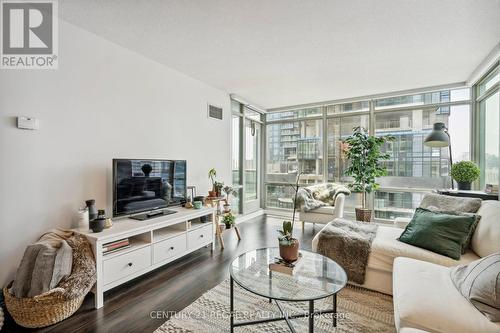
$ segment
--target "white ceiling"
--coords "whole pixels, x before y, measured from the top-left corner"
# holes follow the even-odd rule
[[[344,98],[465,81],[474,69],[500,40],[500,0],[356,0],[352,1],[256,0],[151,0],[147,1],[127,0],[65,0],[60,2],[63,19],[172,68],[231,93],[235,93],[263,107],[267,108]]]

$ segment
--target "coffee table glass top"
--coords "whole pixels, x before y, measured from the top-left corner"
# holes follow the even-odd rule
[[[289,275],[269,270],[269,264],[275,261],[279,256],[279,248],[263,248],[247,252],[234,259],[229,268],[231,276],[240,286],[251,292],[267,298],[288,301],[305,301],[318,299],[330,296],[341,290],[347,284],[347,277],[344,269],[334,261],[320,254],[303,250],[300,250],[302,256],[293,274]]]

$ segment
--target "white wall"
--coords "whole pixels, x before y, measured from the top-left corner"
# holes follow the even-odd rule
[[[230,110],[228,94],[182,74],[65,22],[60,22],[59,70],[0,70],[0,282],[2,286],[12,279],[25,247],[42,233],[54,227],[71,227],[78,207],[84,205],[84,199],[95,198],[99,207],[111,208],[111,161],[114,157],[187,159],[188,163],[188,184],[198,185],[198,191],[204,192],[209,189],[208,168],[216,167],[223,180],[230,181]],[[40,121],[40,129],[35,132],[15,128],[15,117],[19,115],[38,117]],[[222,106],[224,110],[224,122],[206,118],[207,102]]]

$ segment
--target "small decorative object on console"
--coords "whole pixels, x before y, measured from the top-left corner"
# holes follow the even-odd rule
[[[78,229],[85,231],[89,229],[89,212],[88,207],[83,207],[78,210]]]
[[[196,209],[201,209],[203,205],[202,201],[194,201],[193,203],[193,207]]]
[[[91,221],[90,222],[90,227],[94,233],[102,232],[104,228],[105,222],[105,218],[97,218]]]
[[[110,218],[106,218],[105,221],[104,229],[105,228],[107,229],[112,227],[113,225],[112,219]]]
[[[98,214],[97,208],[96,208],[94,199],[90,199],[86,201],[86,205],[88,209],[89,213],[89,221],[91,221],[97,218]]]

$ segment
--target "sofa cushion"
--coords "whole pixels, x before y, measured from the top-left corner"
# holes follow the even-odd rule
[[[462,244],[462,253],[463,255],[466,251],[466,250],[470,248],[470,244],[474,233],[478,223],[481,218],[480,214],[468,213],[461,212],[455,211],[442,211],[438,209],[434,209],[430,208],[428,209],[436,213],[440,213],[453,215],[468,216],[474,217],[474,222],[471,228],[468,233],[466,241]]]
[[[475,261],[467,265],[463,265],[452,268],[451,273],[451,277],[453,282],[462,295],[467,299],[480,311],[493,322],[500,322],[500,253],[496,253]]]
[[[402,242],[430,250],[457,260],[460,258],[463,246],[466,242],[472,228],[476,222],[476,218],[472,216],[444,214],[435,212],[421,208],[417,208],[411,221],[398,239]]]
[[[394,259],[397,257],[406,257],[430,262],[444,266],[452,266],[469,263],[480,258],[472,251],[468,250],[458,261],[431,251],[404,243],[397,240],[403,231],[402,229],[394,227],[379,226],[375,239],[373,240],[372,247],[368,263],[368,267],[374,269],[388,272],[392,272]]]
[[[424,196],[420,204],[421,208],[429,209],[431,207],[435,207],[439,210],[454,211],[458,212],[473,213],[477,212],[481,206],[482,200],[477,198],[456,197],[431,193]]]
[[[481,257],[484,257],[494,253],[500,252],[500,201],[493,200],[483,201],[480,209],[478,210],[477,214],[481,215],[481,218],[472,237],[471,243],[471,247],[474,252]]]
[[[500,329],[500,324],[491,322],[458,292],[450,278],[450,268],[422,261],[406,258],[396,258],[394,265],[393,277],[394,311],[395,323],[398,331],[405,327],[420,329],[431,332],[454,333],[469,333],[473,332],[492,333],[498,333]]]

